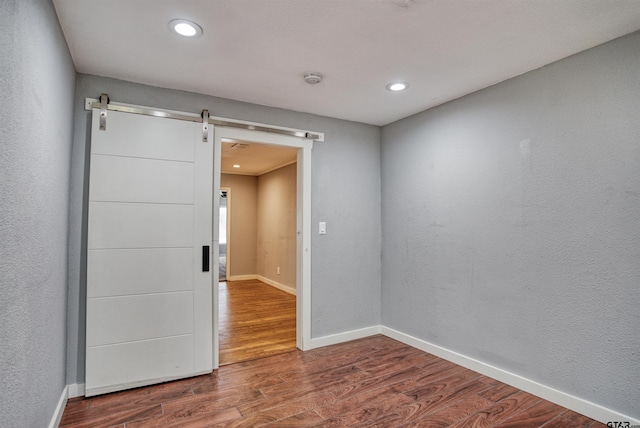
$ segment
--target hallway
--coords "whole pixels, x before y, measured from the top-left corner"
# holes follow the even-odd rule
[[[257,280],[245,280],[220,283],[219,294],[219,345],[220,365],[255,359],[296,349],[296,297]]]

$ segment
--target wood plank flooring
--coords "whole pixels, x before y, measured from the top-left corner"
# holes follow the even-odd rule
[[[220,365],[243,361],[272,355],[296,349],[296,297],[292,295],[257,280],[248,280],[220,283],[219,292],[219,349]]]
[[[296,350],[265,358],[227,365],[208,375],[86,399],[69,400],[62,419],[61,427],[107,427],[130,428],[153,427],[374,427],[485,427],[604,428],[602,424],[512,387],[386,337],[378,335],[372,337],[303,352]]]

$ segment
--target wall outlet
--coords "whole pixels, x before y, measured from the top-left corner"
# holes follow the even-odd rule
[[[278,266],[276,270],[278,275],[280,275],[280,267]]]

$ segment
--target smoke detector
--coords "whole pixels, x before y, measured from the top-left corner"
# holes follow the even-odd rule
[[[398,7],[408,8],[414,5],[415,0],[395,0],[393,1]]]
[[[304,78],[305,82],[311,85],[314,85],[321,82],[323,77],[321,73],[313,72],[309,72],[304,75]]]

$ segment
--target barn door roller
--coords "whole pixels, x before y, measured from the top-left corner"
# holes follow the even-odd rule
[[[209,118],[209,111],[205,108],[202,113],[202,141],[204,142],[208,142]]]
[[[108,95],[103,93],[100,97],[100,120],[99,129],[103,131],[107,130],[106,129],[106,123],[108,104],[109,100]]]

